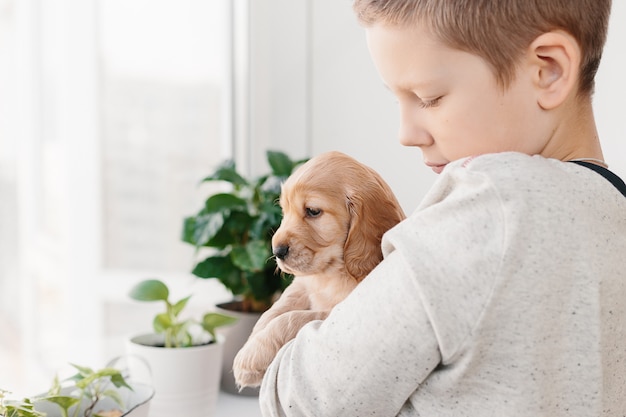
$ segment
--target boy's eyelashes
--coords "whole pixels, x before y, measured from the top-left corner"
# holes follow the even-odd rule
[[[442,98],[443,97],[436,97],[438,98],[428,100],[424,100],[420,99],[419,107],[423,108],[429,108],[436,107],[440,102]]]
[[[416,93],[412,91],[395,91],[385,84],[385,88],[394,96],[394,101],[399,105],[401,101],[408,100],[412,101],[417,100],[418,107],[423,108],[430,108],[435,107],[440,104],[440,102],[443,96],[437,96],[433,98],[422,98]]]
[[[432,108],[438,106],[442,100],[443,96],[439,96],[431,99],[423,99],[415,95],[411,95],[408,99],[413,102],[420,108]],[[396,95],[394,100],[398,106],[402,102],[406,102],[407,99],[401,97]]]

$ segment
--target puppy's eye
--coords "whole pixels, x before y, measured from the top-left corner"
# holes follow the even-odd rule
[[[306,212],[306,216],[308,217],[312,217],[314,218],[320,216],[322,212],[321,209],[307,207],[305,210]]]

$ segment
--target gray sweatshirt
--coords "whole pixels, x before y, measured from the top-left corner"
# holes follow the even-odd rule
[[[607,179],[585,167],[537,156],[503,152],[450,163],[415,212],[383,237],[384,260],[326,320],[308,323],[293,341],[284,346],[266,373],[260,396],[262,415],[327,417],[350,416],[495,416],[499,417],[626,416],[626,199]]]

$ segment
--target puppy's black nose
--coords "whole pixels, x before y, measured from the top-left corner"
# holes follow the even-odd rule
[[[289,250],[289,246],[285,245],[280,245],[282,246],[273,247],[273,254],[278,258],[282,260],[283,259],[287,256]]]

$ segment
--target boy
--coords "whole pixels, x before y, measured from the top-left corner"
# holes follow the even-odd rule
[[[611,0],[355,0],[354,9],[365,27],[370,53],[384,83],[398,99],[401,117],[400,140],[404,145],[421,147],[425,163],[441,176],[415,212],[383,237],[384,260],[324,322],[315,322],[302,329],[297,338],[281,350],[267,372],[261,390],[261,406],[265,416],[613,416],[626,414],[626,258],[626,185],[606,168],[597,134],[591,104],[594,78],[604,45]]]

